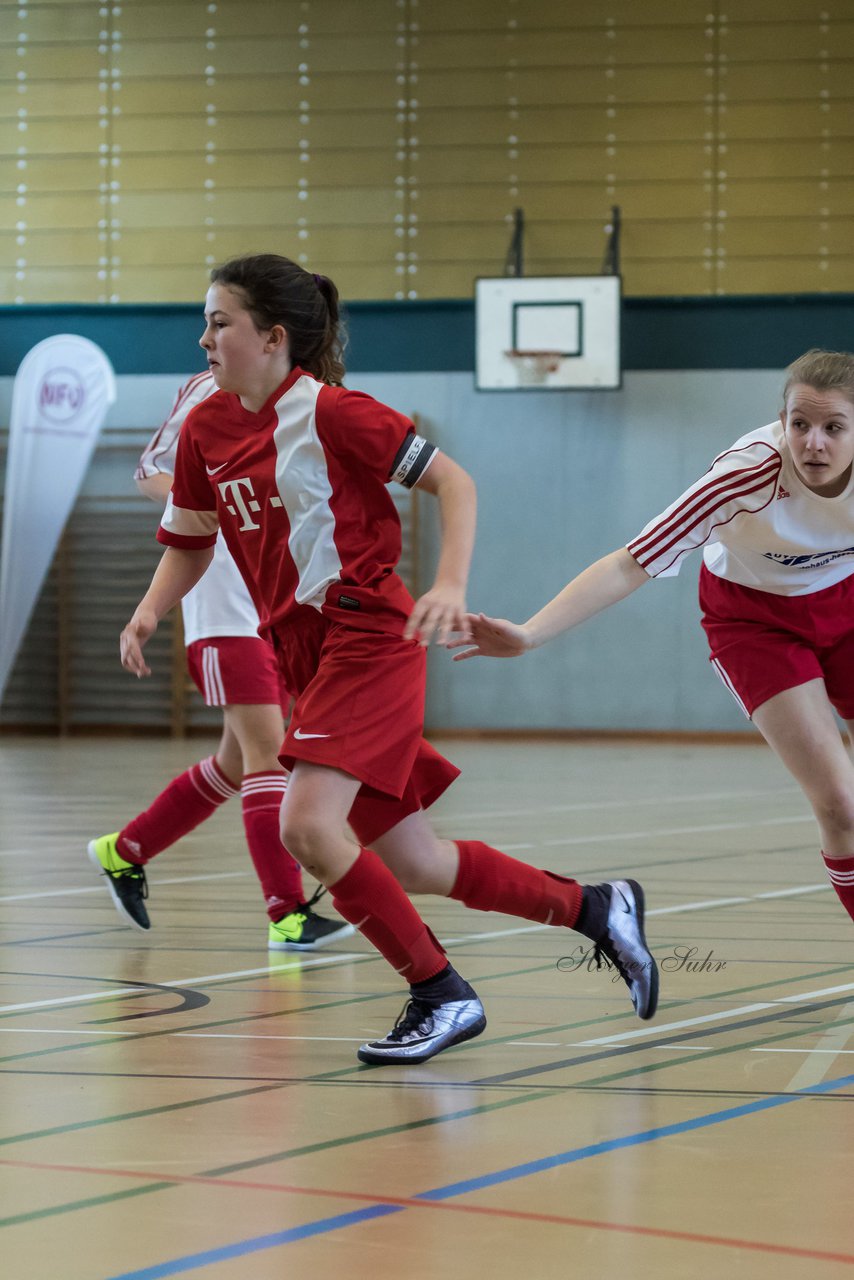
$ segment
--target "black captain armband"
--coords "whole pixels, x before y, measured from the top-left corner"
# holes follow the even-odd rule
[[[408,488],[413,488],[420,478],[433,458],[439,451],[437,447],[415,433],[410,433],[404,441],[393,462],[389,479],[397,482]]]

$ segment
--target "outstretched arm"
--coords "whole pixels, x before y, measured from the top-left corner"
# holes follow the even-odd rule
[[[418,483],[418,488],[434,494],[439,502],[442,536],[439,561],[433,586],[416,601],[404,632],[406,639],[418,638],[422,645],[427,645],[435,633],[439,643],[448,644],[451,633],[466,630],[465,595],[474,542],[476,519],[476,491],[474,482],[465,470],[444,454],[438,452]]]
[[[160,620],[201,578],[213,558],[214,548],[194,549],[167,547],[154,574],[149,589],[120,636],[120,650],[122,665],[138,677],[149,676],[151,672],[143,657],[142,649],[155,631]]]
[[[592,564],[564,587],[562,591],[523,625],[482,615],[466,615],[466,624],[470,639],[451,643],[450,647],[459,647],[466,643],[475,645],[454,656],[456,660],[480,656],[513,657],[544,644],[559,634],[576,626],[629,595],[649,580],[649,576],[625,548],[620,548]]]

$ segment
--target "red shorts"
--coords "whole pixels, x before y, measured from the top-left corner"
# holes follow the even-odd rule
[[[272,646],[256,636],[211,637],[194,642],[187,647],[187,661],[189,673],[208,706],[218,706],[254,704],[276,704],[286,715],[292,698],[283,684]]]
[[[427,655],[420,645],[389,633],[358,630],[317,615],[277,632],[273,639],[283,678],[298,694],[279,761],[290,770],[298,759],[342,770],[362,782],[348,819],[360,843],[367,845],[412,813],[432,804],[460,772],[422,738]]]
[[[844,720],[854,719],[854,574],[830,587],[807,595],[783,596],[733,583],[709,572],[704,565],[700,577],[700,602],[713,665],[748,717],[760,705],[782,691],[818,678],[824,680],[829,700]]]

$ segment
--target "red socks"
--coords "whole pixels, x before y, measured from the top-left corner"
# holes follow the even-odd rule
[[[394,876],[374,852],[363,848],[353,866],[331,889],[333,904],[340,915],[353,924],[411,984],[424,981],[444,970],[447,960],[441,947],[419,915]],[[460,869],[450,896],[470,907],[486,911],[498,911],[546,924],[574,927],[582,902],[582,886],[576,881],[531,867],[478,841],[459,841]]]
[[[142,864],[188,833],[211,815],[220,804],[238,793],[238,789],[229,781],[212,756],[201,761],[171,781],[147,809],[124,827],[117,840],[117,852],[127,861]]]
[[[840,900],[850,917],[854,920],[854,857],[840,858],[831,858],[822,851],[822,856],[826,866],[830,880]]]
[[[462,902],[468,907],[486,911],[496,911],[550,925],[573,927],[578,919],[582,898],[582,887],[577,881],[532,867],[478,841],[457,841],[460,859],[458,876],[449,896]]]
[[[240,789],[234,786],[212,756],[195,765],[173,780],[145,811],[125,826],[117,839],[117,850],[120,856],[134,863],[143,864],[203,822],[226,800],[241,792],[244,828],[249,849],[271,920],[279,920],[303,901],[301,868],[281,844],[279,833],[279,812],[287,780],[285,771],[245,775]]]
[[[245,775],[241,786],[243,821],[248,846],[262,890],[270,919],[276,922],[295,909],[303,900],[301,867],[281,844],[279,816],[282,800],[287,784],[287,774],[283,771],[257,773]]]
[[[446,967],[447,959],[440,945],[422,920],[397,880],[372,850],[362,848],[356,862],[330,889],[334,907],[342,917],[354,925],[409,983],[421,982],[436,975]]]

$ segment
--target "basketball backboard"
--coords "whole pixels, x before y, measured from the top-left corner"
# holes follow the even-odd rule
[[[621,386],[620,341],[620,277],[611,275],[592,276],[479,278],[476,282],[475,301],[476,335],[476,386],[478,390],[613,389]],[[552,355],[548,360],[536,359],[539,352]]]

